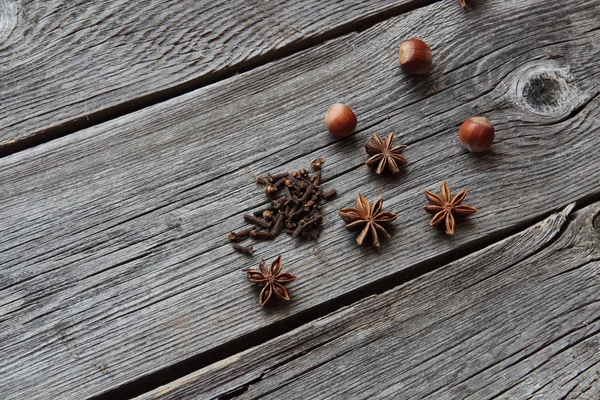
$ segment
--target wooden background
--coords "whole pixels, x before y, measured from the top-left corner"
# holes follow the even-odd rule
[[[473,1],[466,11],[453,1],[198,1],[0,1],[0,345],[0,393],[7,399],[40,398],[287,398],[595,398],[600,390],[600,270],[600,4],[596,1]],[[326,204],[322,234],[317,241],[295,241],[283,234],[272,242],[257,242],[252,258],[232,251],[225,234],[246,226],[240,215],[260,209],[268,201],[254,182],[254,176],[307,167],[315,157],[325,157],[324,186],[339,191],[336,199]],[[379,250],[357,246],[336,211],[352,204],[359,191],[371,201],[382,195],[385,209],[398,214],[392,237]],[[468,190],[466,201],[480,212],[459,223],[454,238],[428,226],[423,190],[436,191],[445,179],[453,191]],[[292,302],[259,308],[257,288],[247,283],[241,269],[282,254],[285,270],[299,276],[289,287]],[[365,166],[364,142],[375,132],[391,132],[405,145],[408,164],[396,177],[379,177]],[[468,154],[457,142],[457,131],[464,118],[486,114],[495,123],[497,138],[489,152]],[[416,78],[402,73],[397,64],[397,45],[411,36],[426,40],[432,46],[434,66],[430,74]],[[337,141],[326,132],[322,117],[333,102],[347,103],[360,118],[356,134]]]

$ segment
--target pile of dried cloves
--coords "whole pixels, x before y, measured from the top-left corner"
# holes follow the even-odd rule
[[[323,200],[327,201],[336,195],[336,190],[323,191],[321,179],[321,167],[324,161],[321,157],[311,163],[312,168],[315,172],[311,175],[305,167],[290,173],[285,172],[257,178],[257,184],[266,185],[264,190],[267,195],[273,198],[268,207],[251,215],[243,215],[244,220],[255,226],[238,232],[231,232],[227,235],[234,249],[251,255],[253,251],[252,246],[246,247],[237,242],[241,239],[248,236],[258,240],[267,240],[274,239],[280,232],[284,231],[291,234],[293,239],[299,237],[315,239],[319,236],[323,217],[321,204]]]

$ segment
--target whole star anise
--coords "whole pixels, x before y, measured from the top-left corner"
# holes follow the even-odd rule
[[[424,207],[427,212],[435,214],[430,222],[430,226],[433,226],[445,221],[445,233],[450,236],[454,235],[455,226],[455,222],[453,214],[457,216],[465,216],[477,212],[476,208],[466,205],[461,205],[467,193],[464,189],[461,191],[452,198],[446,181],[443,181],[440,188],[440,194],[439,196],[428,191],[423,192],[431,204]]]
[[[395,220],[397,216],[390,212],[382,212],[383,199],[379,198],[371,207],[368,201],[359,193],[356,200],[356,208],[346,208],[339,210],[339,214],[346,224],[346,230],[353,231],[363,229],[356,239],[356,241],[361,246],[368,235],[372,239],[373,246],[380,247],[378,233],[388,238],[391,237],[381,224],[385,224]]]
[[[377,133],[374,134],[372,140],[364,145],[367,152],[371,157],[366,162],[366,164],[371,167],[377,165],[376,173],[381,174],[386,168],[388,172],[394,174],[399,172],[399,164],[403,165],[407,164],[407,160],[400,155],[408,146],[402,145],[393,147],[394,137],[394,133],[390,132],[383,141]]]
[[[284,300],[290,300],[289,295],[284,285],[295,280],[297,277],[289,273],[281,273],[282,265],[282,257],[280,254],[271,264],[270,269],[268,269],[264,259],[261,260],[259,270],[247,268],[242,270],[247,273],[247,279],[252,283],[265,285],[264,286],[259,295],[259,305],[264,306],[271,297],[273,293],[278,297]]]

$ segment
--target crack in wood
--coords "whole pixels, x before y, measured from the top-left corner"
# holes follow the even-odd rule
[[[523,230],[532,223],[528,221],[513,230],[506,232],[501,236],[495,236],[447,255],[443,255],[416,265],[412,268],[368,285],[322,304],[318,309],[306,311],[288,320],[279,321],[267,329],[263,329],[250,333],[246,337],[235,340],[222,347],[201,355],[197,355],[175,366],[164,369],[126,385],[93,398],[93,400],[106,400],[114,398],[135,397],[175,380],[220,360],[257,346],[291,331],[314,320],[349,306],[368,297],[386,292],[462,258],[469,254],[474,254]],[[251,383],[247,383],[238,387],[232,395],[237,396],[247,391]],[[565,216],[580,209],[573,204],[567,206],[563,212]],[[263,371],[259,378],[252,379],[253,383],[261,382],[267,371]],[[561,225],[552,240],[561,235],[562,229]]]
[[[530,370],[523,376],[518,380],[517,380],[511,385],[506,388],[493,396],[492,399],[502,398],[503,395],[524,382],[527,377],[548,363],[556,356],[597,335],[600,333],[600,328],[590,334],[583,337],[579,339],[565,347],[561,349],[557,352],[541,363]],[[548,344],[542,348],[538,349],[534,353],[530,354],[517,361],[520,362],[528,358],[538,352],[541,351],[548,346],[581,329],[585,327],[582,327],[569,332],[568,334],[558,338],[553,342]],[[597,319],[589,323],[598,321]],[[549,385],[552,382],[548,382]],[[511,366],[510,364],[507,368]],[[516,365],[516,363],[512,365]]]
[[[456,384],[457,386],[464,382],[471,380],[471,378],[497,367],[501,367],[502,370],[506,371],[513,367],[517,366],[521,363],[532,358],[532,362],[535,362],[536,355],[544,355],[548,350],[552,350],[552,354],[548,355],[547,359],[543,359],[532,369],[525,375],[517,376],[513,383],[510,383],[508,388],[499,392],[497,391],[494,395],[496,397],[508,392],[522,383],[530,376],[557,358],[562,354],[569,352],[592,338],[596,337],[600,330],[593,326],[595,324],[600,320],[600,316],[586,321],[586,323],[582,325],[578,325],[561,334],[560,330],[556,331],[559,336],[551,336],[549,341],[543,341],[531,351],[526,349],[530,348],[530,344],[524,347],[520,347],[507,356],[504,354],[500,360],[496,360],[488,365],[483,369],[479,370],[476,374],[470,375],[467,378]],[[587,236],[585,232],[579,234],[579,226],[583,226],[585,229],[585,225],[581,225],[583,220],[585,219],[585,214],[579,216],[578,225],[572,229],[570,228],[566,230],[564,224],[566,224],[577,216],[581,208],[579,208],[574,212],[568,215],[573,216],[568,218],[565,210],[560,214],[563,218],[556,220],[551,224],[549,220],[546,220],[545,223],[532,226],[525,232],[536,232],[537,229],[542,229],[546,230],[551,229],[554,224],[558,224],[555,229],[555,234],[542,240],[541,248],[546,249],[546,254],[554,246],[558,245],[561,248],[567,250],[574,248],[569,246],[570,242],[573,238],[574,234],[581,237]],[[287,362],[279,362],[277,368],[269,368],[269,370],[284,369],[288,371],[287,373],[281,372],[279,374],[280,376],[274,379],[282,381],[274,386],[268,384],[264,385],[256,391],[248,395],[253,398],[260,398],[270,393],[272,394],[281,389],[285,391],[284,387],[289,377],[289,373],[293,372],[294,366],[290,365],[286,368],[281,364],[293,363],[296,357],[292,357],[291,362],[288,358]],[[539,263],[539,256],[545,258],[549,254],[542,255],[539,251],[535,251],[529,256],[524,258],[520,257],[521,261],[525,261],[529,260],[529,264],[534,263],[534,264]],[[310,366],[303,366],[304,374],[308,374],[310,370],[316,369],[314,363],[323,364],[322,357],[317,355],[314,362],[308,361],[307,362]],[[351,319],[354,314],[346,309],[346,310],[343,309],[336,312],[345,312],[347,316],[335,319],[341,321]],[[527,242],[531,239],[526,239],[523,232],[519,232],[520,239],[515,242],[517,245],[522,242]],[[452,353],[452,349],[455,347],[465,347],[455,343],[450,343],[450,348],[446,345],[448,353]],[[509,364],[503,365],[504,362],[525,351],[527,352],[515,360],[511,361]],[[520,334],[513,333],[513,335],[507,335],[503,337],[506,341],[513,341],[515,336],[520,336]],[[470,337],[480,336],[477,332],[475,335],[471,334],[463,337],[462,343],[468,342]],[[587,367],[574,377],[570,378],[570,382],[575,382],[578,376],[591,367]],[[372,335],[368,337],[371,342],[379,340],[381,337]],[[478,258],[475,252],[470,257],[474,257],[477,259],[484,259],[483,252]],[[433,398],[448,398],[447,392]],[[259,384],[261,380],[266,380],[266,376],[262,375],[260,380],[252,382],[255,384]],[[481,336],[491,338],[494,337],[494,333],[482,335]],[[497,341],[494,346],[508,347]],[[322,349],[324,345],[321,346],[313,347],[313,351],[317,351],[318,349]],[[252,350],[247,350],[248,354],[247,357],[252,357]],[[390,392],[389,390],[385,393],[395,393],[393,385],[390,390],[393,390]],[[548,385],[542,385],[542,387],[537,387],[537,392]],[[378,331],[386,331],[386,327],[380,327]],[[379,301],[372,299],[371,303],[378,304]],[[572,205],[566,208],[571,212],[573,210]],[[543,269],[546,273],[550,271],[550,269],[544,267]],[[310,325],[307,325],[303,330],[310,330]],[[413,323],[408,320],[403,322],[409,325]],[[447,385],[439,388],[441,389],[448,390]],[[155,398],[150,396],[143,396],[144,399]],[[430,357],[428,354],[428,359],[433,361],[435,357]],[[443,323],[438,321],[435,325],[443,325]],[[509,249],[514,245],[505,244]],[[424,336],[415,331],[414,335]],[[566,342],[566,346],[562,346],[561,342]],[[589,213],[588,206],[586,206],[586,213]],[[300,344],[302,342],[301,338],[297,338]],[[577,335],[578,331],[584,334],[582,335]],[[398,288],[393,288],[393,291],[398,291]],[[560,302],[560,296],[555,300]],[[499,246],[499,243],[495,243],[494,246]],[[490,382],[489,385],[494,385],[494,382]],[[244,387],[248,390],[250,385]],[[297,390],[298,386],[296,385],[295,389],[291,391]],[[461,357],[467,357],[464,353]],[[423,398],[422,393],[418,397]],[[409,292],[403,295],[408,296]],[[332,318],[330,315],[325,318]],[[365,301],[370,301],[371,299],[366,299]],[[256,351],[261,351],[259,347]],[[426,364],[426,360],[421,362]],[[575,338],[575,340],[571,340],[570,338]],[[517,369],[515,373],[520,372]],[[516,250],[508,250],[513,252]],[[444,299],[440,299],[440,301],[444,301]],[[356,318],[360,318],[358,314]],[[526,320],[522,322],[526,324]],[[430,346],[433,344],[428,342]],[[589,350],[593,350],[592,346]],[[572,393],[572,389],[568,393]],[[437,393],[437,391],[429,393]],[[427,366],[422,367],[427,369]],[[586,329],[590,331],[585,332]],[[333,352],[334,355],[337,352]],[[413,365],[412,368],[416,368]],[[569,233],[567,237],[567,232]],[[380,313],[380,311],[375,312]]]

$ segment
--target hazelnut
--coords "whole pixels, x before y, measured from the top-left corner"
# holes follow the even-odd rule
[[[405,72],[415,74],[425,74],[431,69],[432,61],[431,49],[424,41],[417,39],[411,39],[402,43],[399,48],[399,62],[401,67]]]
[[[495,137],[495,130],[489,119],[485,117],[473,117],[466,120],[461,126],[459,132],[459,141],[465,148],[471,152],[481,152],[489,148],[493,142]]]
[[[325,120],[326,125],[330,133],[337,138],[343,138],[348,136],[354,132],[357,124],[357,118],[351,109],[347,106],[340,103],[336,103],[331,106],[326,113]]]

